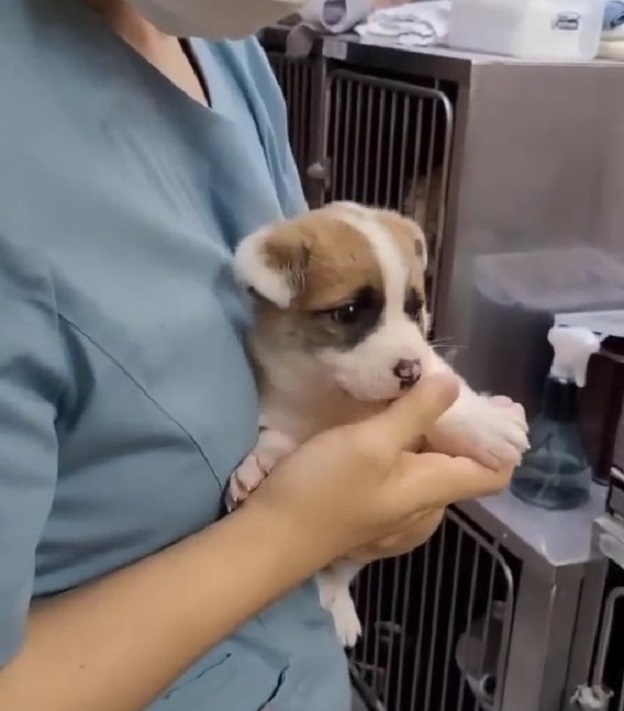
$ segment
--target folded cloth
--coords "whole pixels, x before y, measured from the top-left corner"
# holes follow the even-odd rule
[[[444,42],[448,33],[449,16],[451,4],[450,0],[425,0],[377,10],[371,13],[366,22],[356,26],[355,31],[363,38],[371,40],[377,38],[391,39],[402,45],[409,46],[427,46],[440,44]]]
[[[346,33],[368,16],[372,9],[374,0],[309,0],[299,13],[301,21],[290,31],[287,40],[287,53],[291,56],[306,56],[309,52],[316,37],[320,35],[332,35]]]
[[[621,25],[624,25],[624,0],[608,0],[605,6],[603,18],[603,30],[612,30]]]

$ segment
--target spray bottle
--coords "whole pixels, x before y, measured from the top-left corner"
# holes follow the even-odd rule
[[[585,453],[578,426],[578,399],[580,388],[585,386],[588,362],[591,355],[600,349],[600,339],[591,330],[579,327],[553,326],[548,333],[548,339],[554,351],[553,362],[544,386],[541,408],[530,427],[530,447],[513,476],[511,490],[519,498],[534,505],[553,510],[573,509],[583,504],[589,497],[592,475],[591,468]]]

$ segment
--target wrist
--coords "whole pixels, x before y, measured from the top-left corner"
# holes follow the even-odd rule
[[[215,609],[215,596],[223,595],[223,604],[217,607],[226,610],[239,621],[251,618],[303,583],[333,559],[332,553],[321,545],[321,540],[310,527],[261,503],[256,504],[250,500],[242,508],[196,535],[187,545],[201,549],[195,560],[205,561],[204,575],[198,574]],[[230,576],[215,576],[213,570],[235,571],[237,589],[245,592],[233,601]],[[222,622],[227,627],[227,619]]]
[[[267,569],[286,585],[301,583],[333,560],[338,553],[332,536],[326,531],[292,509],[282,510],[270,503],[259,501],[252,501],[232,516],[232,523],[236,523],[236,516],[240,517],[237,523],[242,535],[249,538],[257,548]]]

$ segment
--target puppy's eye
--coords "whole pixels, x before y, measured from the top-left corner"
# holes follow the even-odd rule
[[[343,326],[353,326],[374,325],[383,311],[383,296],[370,287],[365,287],[360,290],[347,301],[340,302],[321,310],[315,312],[315,316],[327,319]]]
[[[340,324],[349,325],[355,323],[358,319],[360,312],[360,308],[356,302],[351,302],[329,311],[329,315],[332,320]]]
[[[412,319],[417,320],[421,318],[424,302],[421,296],[412,288],[408,293],[405,301],[404,308],[405,313]]]

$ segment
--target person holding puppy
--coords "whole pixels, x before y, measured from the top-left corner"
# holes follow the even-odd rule
[[[348,711],[350,694],[345,657],[310,578],[336,557],[352,556],[365,561],[410,551],[433,535],[447,505],[461,499],[499,491],[510,481],[511,465],[492,472],[467,459],[410,453],[411,444],[451,405],[458,392],[453,375],[430,378],[372,420],[322,433],[288,457],[240,510],[223,519],[221,505],[224,485],[257,436],[257,396],[241,339],[246,312],[231,278],[231,254],[242,237],[265,224],[306,210],[288,145],[285,110],[269,65],[254,39],[239,39],[294,8],[300,3],[266,0],[3,0],[0,7],[0,372],[0,708],[15,711],[255,711],[266,706],[276,711]],[[520,407],[502,398],[499,407]]]

